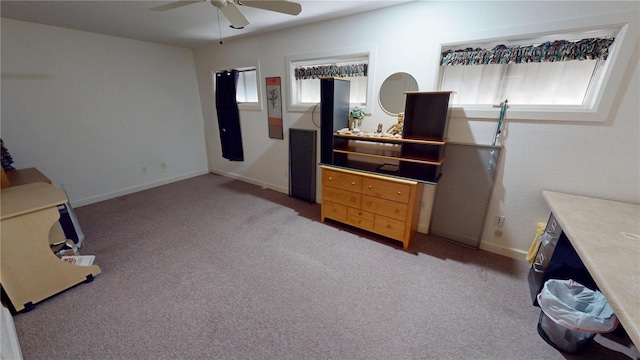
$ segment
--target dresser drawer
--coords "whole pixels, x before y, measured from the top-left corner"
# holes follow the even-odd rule
[[[373,230],[374,226],[374,214],[369,212],[352,208],[347,208],[347,224],[348,224],[367,230]]]
[[[366,195],[362,195],[361,205],[361,209],[372,212],[399,220],[405,221],[407,214],[408,208],[407,204],[402,203],[374,197]]]
[[[329,170],[324,169],[323,174],[322,184],[328,186],[356,192],[360,192],[361,190],[362,179],[360,176]]]
[[[404,203],[408,203],[410,194],[411,186],[407,184],[388,181],[369,178],[363,178],[362,183],[362,193],[368,195]]]
[[[374,231],[382,235],[398,240],[403,241],[405,229],[405,222],[386,217],[384,216],[376,215],[374,221]]]
[[[357,208],[360,208],[361,200],[361,194],[353,192],[327,186],[324,186],[322,195],[323,201],[327,200],[332,202]]]
[[[324,216],[338,221],[345,222],[347,221],[347,206],[324,200],[322,205],[322,209]]]

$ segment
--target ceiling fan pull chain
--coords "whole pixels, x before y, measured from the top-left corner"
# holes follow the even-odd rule
[[[219,36],[219,43],[222,44],[224,43],[222,39],[221,29],[220,18],[220,10],[217,8],[216,8],[218,20]]]

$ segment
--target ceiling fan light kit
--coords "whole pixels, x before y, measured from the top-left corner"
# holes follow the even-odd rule
[[[210,0],[211,4],[222,12],[224,16],[228,19],[233,29],[241,29],[250,24],[236,5],[250,7],[297,16],[301,11],[301,5],[297,3],[283,0],[262,1],[226,0]],[[150,10],[159,11],[165,11],[192,4],[202,2],[207,0],[180,0],[163,5],[151,8]]]

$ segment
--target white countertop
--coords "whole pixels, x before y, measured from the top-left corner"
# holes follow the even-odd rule
[[[640,346],[640,205],[553,192],[543,190],[543,196],[551,210],[579,256],[636,346]]]

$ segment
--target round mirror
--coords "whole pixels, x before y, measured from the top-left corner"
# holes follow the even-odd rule
[[[380,105],[385,112],[394,116],[404,112],[406,98],[405,91],[418,91],[418,85],[416,79],[410,74],[402,72],[398,72],[391,75],[385,79],[380,89],[379,100]]]

